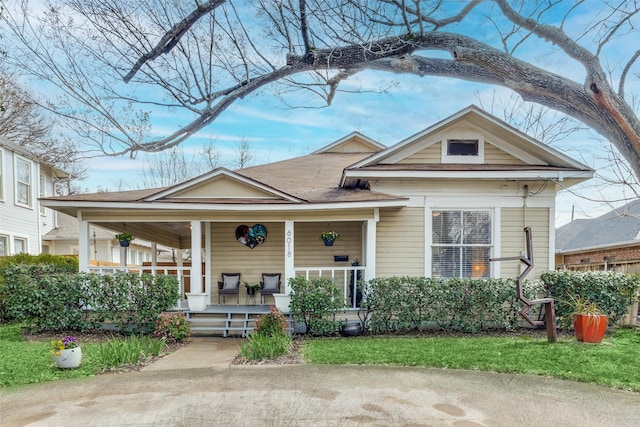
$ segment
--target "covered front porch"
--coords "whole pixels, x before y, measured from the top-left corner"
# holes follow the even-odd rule
[[[244,284],[255,285],[261,281],[263,273],[281,273],[281,282],[278,294],[290,294],[289,279],[298,276],[309,278],[320,277],[331,277],[342,291],[346,307],[354,311],[359,305],[358,280],[368,280],[375,277],[376,227],[378,219],[378,208],[336,214],[320,219],[308,214],[291,219],[278,220],[272,215],[264,215],[259,220],[253,215],[233,215],[235,219],[219,218],[220,214],[208,215],[215,218],[181,219],[159,218],[155,220],[143,219],[122,213],[117,220],[103,212],[85,212],[80,220],[79,259],[81,271],[91,271],[101,274],[111,274],[117,271],[170,275],[178,278],[182,299],[176,302],[176,308],[197,312],[204,312],[218,306],[267,306],[276,304],[272,294],[262,296],[259,289],[251,296]],[[122,246],[119,266],[92,266],[89,229],[92,224],[107,228],[117,233],[128,231],[138,239],[152,242],[152,260],[141,265],[128,264],[128,248]],[[238,295],[219,295],[219,282],[223,273],[241,273]],[[259,244],[247,245],[246,239],[238,238],[238,230],[244,227],[251,228],[260,225],[266,232]],[[176,262],[157,262],[157,244],[175,248]],[[331,246],[326,246],[319,235],[326,230],[336,231],[341,237]]]

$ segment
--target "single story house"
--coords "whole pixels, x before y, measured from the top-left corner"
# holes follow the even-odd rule
[[[558,191],[592,178],[594,170],[533,139],[477,107],[472,105],[388,148],[357,131],[306,156],[235,170],[219,168],[185,182],[165,188],[42,198],[43,205],[77,218],[79,229],[79,257],[81,270],[99,269],[90,267],[90,226],[97,225],[117,232],[129,231],[139,238],[174,248],[191,249],[190,288],[185,290],[191,311],[204,310],[208,305],[225,303],[219,296],[223,286],[217,284],[224,272],[240,272],[242,282],[257,283],[264,273],[281,273],[281,292],[288,293],[288,279],[297,276],[333,276],[348,302],[350,279],[356,271],[366,280],[382,276],[487,277],[510,277],[519,275],[520,265],[516,262],[488,262],[491,257],[519,256],[525,248],[523,228],[532,227],[536,274],[554,267],[555,201]],[[325,246],[319,235],[330,230],[341,236],[332,246]],[[236,304],[238,299],[226,298],[227,304]]]

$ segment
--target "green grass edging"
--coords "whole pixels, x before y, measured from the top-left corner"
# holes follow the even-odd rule
[[[572,339],[562,340],[555,344],[550,344],[544,339],[535,339],[526,336],[518,337],[373,337],[318,339],[306,341],[303,351],[305,358],[309,363],[322,364],[351,364],[416,366],[544,375],[565,379],[587,382],[640,392],[640,371],[637,367],[637,359],[640,349],[640,332],[630,329],[620,329],[598,345],[580,343]]]

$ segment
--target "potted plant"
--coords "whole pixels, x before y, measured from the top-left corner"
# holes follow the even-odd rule
[[[52,351],[51,351],[54,356],[54,359],[58,367],[62,369],[70,369],[79,367],[81,362],[82,355],[80,346],[76,338],[72,336],[67,336],[61,339],[51,341]]]
[[[244,284],[245,287],[248,295],[255,295],[255,292],[260,289],[260,285],[259,283],[253,284],[251,284],[245,281]]]
[[[120,242],[120,246],[124,247],[128,247],[130,242],[135,239],[131,233],[127,232],[122,232],[115,235],[115,238]]]
[[[340,235],[336,232],[331,230],[332,231],[325,231],[321,233],[320,237],[324,242],[325,246],[333,246],[334,241],[339,239]]]
[[[569,304],[572,306],[573,310],[572,314],[573,316],[574,332],[577,340],[582,342],[597,343],[601,342],[605,334],[607,326],[607,315],[603,313],[601,309],[593,302],[582,296],[571,296]]]

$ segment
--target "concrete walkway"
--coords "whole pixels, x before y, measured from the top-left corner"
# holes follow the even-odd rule
[[[100,375],[89,379],[41,384],[7,392],[0,392],[0,426],[298,426],[302,425],[335,426],[551,426],[640,426],[640,394],[609,389],[592,385],[536,376],[502,374],[471,371],[394,367],[283,365],[239,366],[230,364],[240,344],[241,339],[195,338],[189,345],[139,372]]]

